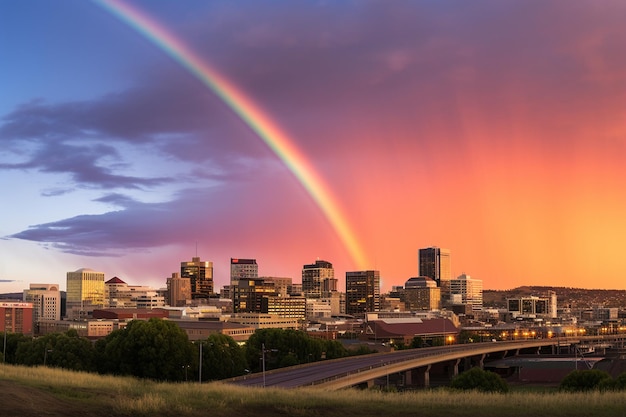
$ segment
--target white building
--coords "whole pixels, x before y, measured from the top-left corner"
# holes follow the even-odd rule
[[[37,322],[41,320],[60,320],[61,316],[61,296],[58,284],[30,284],[30,288],[23,291],[23,301],[30,302],[33,306],[33,325],[36,325]]]
[[[109,308],[130,308],[147,309],[160,308],[165,306],[165,298],[156,290],[147,286],[133,286],[129,285],[119,278],[115,277],[105,282],[105,300]]]
[[[482,280],[471,278],[468,274],[463,274],[455,279],[450,280],[450,300],[453,304],[458,303],[460,294],[460,304],[472,305],[472,311],[478,311],[482,310],[483,304],[483,284]]]

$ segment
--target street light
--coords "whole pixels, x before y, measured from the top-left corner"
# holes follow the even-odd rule
[[[266,352],[265,345],[266,344],[262,343],[262,365],[263,383],[263,387],[267,386],[266,385],[266,377],[265,373],[266,369],[265,362],[265,354]],[[270,349],[266,351],[269,352],[278,352],[278,350],[276,349]]]
[[[47,354],[48,352],[52,352],[54,350],[52,349],[48,349],[47,346],[44,352],[44,366],[46,366],[47,360]]]
[[[200,341],[199,350],[199,371],[198,369],[199,375],[199,384],[203,383],[202,382],[202,363],[203,351],[202,346],[203,348],[203,343],[204,342]]]

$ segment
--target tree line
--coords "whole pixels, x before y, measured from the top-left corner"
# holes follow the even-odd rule
[[[126,375],[162,381],[207,381],[224,379],[260,371],[264,360],[266,370],[328,359],[332,359],[373,352],[367,348],[361,347],[355,350],[347,349],[338,341],[312,338],[302,331],[275,329],[261,329],[256,331],[243,346],[227,335],[213,333],[201,341],[190,341],[186,333],[174,322],[153,318],[147,321],[133,320],[124,328],[116,330],[95,342],[80,336],[72,329],[64,333],[53,333],[34,338],[12,333],[2,334],[6,344],[0,355],[5,363],[30,366],[42,365],[80,371],[119,375]]]

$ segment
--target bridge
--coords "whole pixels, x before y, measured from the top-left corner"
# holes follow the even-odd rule
[[[322,389],[331,390],[362,385],[371,387],[376,379],[385,378],[389,381],[389,375],[400,374],[405,385],[430,386],[431,372],[443,373],[451,377],[457,375],[460,369],[468,369],[475,366],[483,367],[485,359],[500,359],[526,353],[539,353],[547,350],[553,354],[567,348],[573,354],[578,346],[623,347],[626,335],[613,335],[611,336],[591,336],[564,338],[536,339],[465,344],[403,350],[365,355],[318,362],[252,374],[226,381],[233,384],[249,386],[293,388],[302,387],[317,387]]]

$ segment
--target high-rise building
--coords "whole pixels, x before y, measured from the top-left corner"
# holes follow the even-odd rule
[[[91,315],[94,309],[100,309],[105,307],[105,274],[102,272],[98,272],[87,268],[83,268],[73,272],[67,272],[66,278],[67,282],[66,288],[67,292],[66,296],[67,310],[68,317],[75,319],[83,319]]]
[[[29,289],[25,289],[23,292],[23,301],[27,302],[32,304],[33,308],[32,314],[33,318],[33,328],[36,329],[38,320],[61,320],[61,295],[58,284],[30,284]]]
[[[450,292],[449,284],[452,277],[451,274],[450,250],[436,247],[430,247],[428,248],[419,249],[418,263],[419,265],[419,275],[432,278],[441,289],[441,298],[448,300]]]
[[[237,285],[231,286],[234,290],[233,299],[233,313],[257,313],[268,312],[263,310],[264,304],[263,298],[270,296],[277,296],[274,282],[270,281],[266,281],[262,278],[243,278],[238,281]]]
[[[273,282],[277,295],[281,297],[285,297],[289,296],[289,291],[293,284],[292,278],[286,277],[262,277],[267,282]]]
[[[191,280],[188,278],[181,278],[179,273],[172,273],[172,276],[166,279],[167,293],[167,298],[166,303],[172,307],[184,307],[191,299]]]
[[[483,284],[482,280],[471,278],[468,274],[463,274],[455,279],[450,280],[450,291],[451,297],[459,296],[461,304],[471,305],[473,311],[478,311],[482,310],[483,304]],[[452,305],[457,303],[451,298]]]
[[[181,278],[189,278],[191,286],[191,298],[194,299],[208,298],[214,294],[213,271],[213,263],[208,261],[201,261],[199,257],[193,257],[191,262],[181,262],[180,275]]]
[[[346,272],[346,314],[352,315],[363,316],[367,313],[379,311],[380,307],[380,272],[376,270],[361,271]]]
[[[332,292],[337,291],[337,280],[334,276],[334,271],[332,263],[322,260],[318,260],[313,264],[304,265],[302,271],[302,287],[304,295],[308,298],[314,298],[327,297]]]
[[[258,278],[258,266],[255,259],[245,259],[231,258],[230,275],[230,286],[237,286],[240,279],[251,278],[253,279]]]

